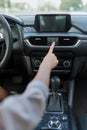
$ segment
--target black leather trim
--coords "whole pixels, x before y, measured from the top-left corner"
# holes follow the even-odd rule
[[[73,113],[71,108],[69,106],[69,113],[70,125],[70,130],[78,130],[76,121]]]
[[[82,115],[81,115],[79,119],[79,130],[87,130],[87,113],[86,113]]]

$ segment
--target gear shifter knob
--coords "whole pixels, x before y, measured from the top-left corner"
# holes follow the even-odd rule
[[[52,92],[49,96],[48,102],[47,111],[54,112],[62,111],[61,110],[61,98],[59,94],[58,96],[58,92],[60,85],[60,78],[55,76],[56,77],[52,77],[51,82],[51,84]]]
[[[52,92],[56,93],[59,89],[60,85],[60,78],[55,76],[53,78],[52,76],[51,83]]]

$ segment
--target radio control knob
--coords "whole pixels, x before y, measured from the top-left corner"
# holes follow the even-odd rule
[[[41,61],[37,59],[38,60],[33,61],[35,62],[33,63],[35,68],[38,68],[41,63]]]
[[[70,67],[71,64],[69,60],[65,60],[63,63],[63,66],[66,68]]]

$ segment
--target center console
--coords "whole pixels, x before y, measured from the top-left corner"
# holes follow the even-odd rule
[[[47,53],[53,41],[55,41],[55,45],[54,52],[53,52],[57,57],[59,61],[59,64],[52,70],[51,77],[50,90],[49,97],[47,103],[46,109],[45,111],[42,119],[36,130],[40,130],[44,129],[49,130],[49,129],[56,130],[54,129],[61,130],[76,130],[75,120],[74,120],[71,108],[72,108],[74,86],[74,82],[73,78],[74,80],[77,74],[78,75],[82,67],[85,60],[83,56],[87,54],[86,46],[87,40],[87,36],[83,35],[82,33],[80,34],[76,33],[73,31],[73,27],[71,23],[71,19],[69,15],[62,14],[56,15],[40,15],[42,14],[35,16],[35,20],[34,27],[31,27],[31,31],[28,36],[28,34],[24,35],[24,53],[30,57],[26,57],[27,66],[30,77],[34,76],[38,70],[40,64]],[[61,88],[61,83],[63,84],[63,88]],[[68,82],[68,84],[67,85],[63,82]],[[60,81],[58,77],[60,77],[61,81],[60,83]],[[55,79],[54,75],[55,76],[57,77]],[[66,92],[65,88],[67,88]],[[45,68],[44,71],[46,71]]]
[[[70,81],[69,79],[73,69],[74,61],[74,56],[72,52],[73,51],[67,51],[66,48],[75,46],[75,43],[76,45],[78,41],[77,37],[53,36],[35,36],[31,37],[31,36],[26,40],[25,41],[26,45],[29,45],[29,48],[28,53],[26,49],[26,52],[30,55],[30,60],[32,72],[35,74],[38,70],[39,66],[41,63],[44,57],[47,53],[50,45],[51,45],[52,41],[55,41],[55,45],[54,52],[57,57],[59,61],[59,63],[52,71],[51,75],[50,90],[49,96],[44,114],[42,118],[40,123],[35,130],[50,130],[48,129],[55,130],[77,130],[76,127],[74,119],[71,117],[73,116],[70,111],[73,97],[68,97],[74,94],[73,93],[72,90],[73,90],[73,86],[71,82],[70,84],[72,85],[65,85],[62,80],[65,80],[65,82],[68,78],[68,82]],[[61,47],[63,48],[61,50],[57,50]],[[61,83],[63,84],[63,88],[61,88]],[[66,91],[63,89],[67,88],[67,90]],[[71,89],[69,92],[70,87]],[[71,127],[74,126],[73,128]],[[65,50],[63,50],[64,48]],[[61,82],[60,80],[61,78]],[[70,94],[71,92],[71,95]]]
[[[42,61],[44,57],[47,53],[52,42],[53,41],[55,41],[55,45],[54,52],[57,57],[59,61],[59,63],[52,71],[51,75],[50,90],[49,97],[47,103],[46,109],[40,123],[37,127],[36,130],[50,130],[48,129],[55,130],[77,130],[77,129],[74,118],[72,113],[72,109],[73,95],[74,85],[72,79],[73,75],[75,75],[77,71],[77,69],[75,69],[76,65],[75,56],[75,46],[76,48],[79,44],[79,41],[77,37],[75,36],[61,36],[56,34],[55,36],[51,35],[52,34],[46,36],[46,34],[43,35],[41,32],[40,36],[31,36],[27,38],[24,42],[25,42],[26,54],[30,56],[30,64],[32,71],[33,75],[34,73],[35,75],[38,70],[39,66]],[[74,74],[73,69],[73,67],[75,71],[76,70]],[[68,82],[69,83],[64,83],[64,82]],[[58,78],[59,76],[60,78],[60,79]],[[62,83],[62,88],[61,86]],[[28,46],[28,50],[27,48]],[[61,78],[61,82],[60,80]]]
[[[52,42],[55,41],[55,45],[54,52],[57,57],[59,61],[59,64],[52,70],[51,77],[50,90],[49,97],[48,99],[46,108],[43,116],[40,123],[35,130],[50,130],[48,129],[55,130],[77,130],[77,129],[74,118],[73,119],[72,109],[71,111],[72,105],[71,107],[73,96],[73,86],[71,80],[70,82],[71,75],[73,78],[72,74],[74,66],[76,66],[74,62],[75,62],[75,56],[76,52],[75,49],[79,44],[80,42],[77,36],[71,36],[63,34],[62,33],[62,37],[61,34],[56,35],[58,34],[56,33],[55,35],[50,33],[45,33],[41,32],[40,34],[38,31],[37,35],[35,34],[32,35],[34,36],[28,36],[27,39],[24,40],[24,50],[26,53],[27,56],[28,54],[30,58],[29,59],[30,63],[29,66],[31,71],[29,71],[30,76],[36,74],[36,73],[38,70],[39,66],[41,63],[44,57],[47,53]],[[67,80],[70,85],[66,85],[62,80]],[[63,84],[63,88],[61,88],[61,83]],[[66,92],[65,89],[65,88],[67,88]],[[58,78],[59,76],[60,78]],[[69,90],[70,88],[70,92]],[[61,79],[61,82],[60,80]]]
[[[71,111],[72,105],[73,95],[73,91],[72,91],[74,87],[73,82],[71,82],[71,75],[73,78],[72,74],[74,66],[76,66],[74,62],[75,62],[75,55],[72,51],[72,47],[73,48],[78,44],[79,44],[78,38],[74,36],[71,37],[69,36],[31,36],[25,40],[26,54],[30,56],[30,65],[32,72],[30,73],[36,74],[36,73],[38,70],[39,66],[42,61],[44,57],[47,53],[52,42],[53,41],[55,41],[56,46],[55,44],[54,52],[57,57],[59,61],[59,63],[52,71],[51,75],[50,90],[49,97],[47,103],[46,109],[40,123],[37,127],[36,130],[50,130],[48,129],[55,130],[77,130],[77,129],[74,118],[73,119],[72,109]],[[68,82],[68,85],[65,85],[67,84],[62,81],[64,80]],[[63,84],[63,90],[61,87],[61,83]],[[67,88],[66,92],[65,89],[65,88]],[[60,78],[60,79],[58,78],[59,76]],[[28,49],[26,48],[29,47]],[[61,81],[60,80],[61,78]]]
[[[67,46],[67,48],[71,46],[71,47],[75,46],[78,42],[78,38],[74,36],[73,37],[67,36],[31,36],[26,40],[25,41],[25,45],[29,45],[29,47],[28,52],[26,49],[26,54],[27,52],[30,56],[30,58],[31,68],[33,72],[37,72],[38,69],[41,62],[42,62],[43,58],[47,53],[50,46],[53,41],[55,41],[55,45],[54,52],[57,57],[59,61],[59,64],[52,70],[52,74],[53,72],[57,74],[57,73],[60,74],[65,75],[63,74],[69,75],[71,73],[73,65],[74,59],[74,53],[73,55],[72,51],[68,51],[64,50],[58,51],[57,49],[61,47],[64,48],[66,48]]]
[[[68,52],[64,53],[59,53],[55,52],[55,55],[58,57],[59,63],[54,69],[53,72],[57,72],[55,71],[60,72],[58,71],[63,72],[67,73],[72,71],[71,70],[73,63],[73,57],[72,53],[66,53]],[[31,62],[33,70],[33,71],[37,71],[41,62],[42,62],[43,58],[46,54],[46,52],[32,52],[31,57]]]
[[[60,78],[58,77],[52,77],[51,80],[51,89],[49,95],[49,97],[47,103],[46,109],[44,113],[43,118],[42,118],[40,123],[36,129],[37,130],[50,130],[48,129],[55,130],[77,130],[75,123],[75,122],[74,120],[72,124],[70,120],[73,120],[72,116],[71,118],[70,108],[68,104],[68,93],[64,91],[61,91],[60,86]],[[74,126],[73,128],[71,127]]]
[[[63,53],[55,52],[55,54],[57,57],[59,61],[58,65],[52,70],[52,74],[60,76],[65,76],[66,74],[66,78],[69,77],[72,71],[73,64],[74,60],[74,58],[72,54],[73,53],[67,53],[69,52]],[[30,61],[31,59],[32,72],[35,72],[33,73],[37,72],[38,69],[40,64],[41,64],[42,61],[44,57],[47,53],[48,52],[32,52],[31,54]]]

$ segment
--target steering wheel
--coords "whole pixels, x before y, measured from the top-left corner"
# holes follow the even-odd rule
[[[0,69],[4,68],[7,63],[9,60],[11,54],[12,48],[12,38],[11,29],[9,24],[3,15],[0,14],[0,24],[2,28],[0,31]],[[3,31],[4,32],[1,31],[2,29]]]

